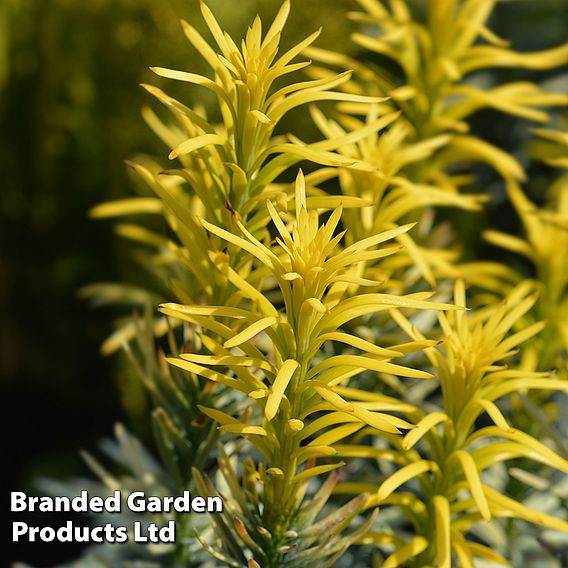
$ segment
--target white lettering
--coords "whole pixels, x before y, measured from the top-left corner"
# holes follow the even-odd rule
[[[24,522],[14,522],[13,524],[12,541],[15,542],[19,542],[19,537],[27,533],[28,531],[28,527],[26,523]]]
[[[11,492],[11,512],[21,512],[27,510],[26,495],[24,492]]]
[[[133,512],[145,512],[144,494],[145,493],[141,491],[137,491],[132,493],[128,496],[127,503],[129,509]]]

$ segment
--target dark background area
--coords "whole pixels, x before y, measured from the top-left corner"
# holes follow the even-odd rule
[[[113,310],[96,310],[78,298],[78,290],[88,283],[107,281],[136,281],[140,276],[127,248],[113,233],[110,223],[90,221],[86,212],[99,202],[132,194],[131,186],[123,160],[140,151],[162,156],[166,152],[140,118],[140,108],[152,101],[137,85],[141,82],[163,85],[147,68],[153,65],[203,72],[202,64],[182,34],[177,20],[183,16],[204,32],[196,0],[0,0],[0,414],[2,421],[2,466],[8,490],[36,491],[34,483],[40,476],[61,479],[89,474],[78,455],[78,448],[95,449],[98,438],[111,435],[114,422],[121,420],[140,432],[131,400],[136,394],[123,379],[119,359],[101,357],[98,347],[111,330]],[[568,0],[523,0],[500,5],[493,22],[497,34],[512,40],[519,50],[544,49],[568,40]],[[352,25],[341,15],[356,5],[349,0],[295,0],[287,31],[287,44],[299,40],[319,26],[325,28],[317,46],[353,51],[348,39]],[[267,24],[280,5],[276,0],[209,1],[223,26],[237,38],[258,10]],[[2,566],[19,559],[37,566],[51,566],[77,556],[77,546],[57,544],[12,545],[9,525],[4,532],[9,543],[0,550]],[[475,124],[483,136],[512,151],[522,145],[526,123],[485,112]],[[503,200],[497,197],[488,214],[510,231],[516,223]],[[167,90],[186,101],[204,100],[201,91],[180,89],[168,83]],[[44,516],[34,522],[54,524],[65,519]],[[523,73],[522,78],[544,80],[548,75]]]

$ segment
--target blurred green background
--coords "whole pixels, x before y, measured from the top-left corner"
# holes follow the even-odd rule
[[[33,491],[33,480],[39,476],[66,477],[87,472],[77,455],[78,448],[93,448],[100,437],[110,434],[116,420],[136,421],[132,411],[134,395],[116,359],[103,359],[97,352],[115,314],[110,310],[95,310],[77,297],[78,288],[93,282],[139,279],[137,266],[108,223],[89,221],[86,211],[99,202],[132,194],[124,160],[141,151],[162,156],[166,152],[140,118],[141,106],[154,103],[138,84],[145,81],[160,85],[186,102],[205,100],[203,91],[163,83],[147,69],[153,65],[203,72],[202,62],[181,33],[179,18],[184,17],[205,34],[197,0],[0,0],[0,380],[4,444],[3,467],[11,490]],[[568,40],[568,0],[519,0],[500,4],[493,20],[493,28],[521,50],[542,49]],[[354,52],[348,36],[353,26],[343,15],[357,6],[354,0],[294,0],[284,44],[290,45],[322,25],[323,32],[316,46]],[[279,7],[279,0],[209,0],[209,4],[225,28],[237,39],[258,11],[266,25]],[[513,151],[524,141],[519,122],[490,112],[481,114],[475,128],[491,140]],[[50,566],[76,555],[75,547],[46,544],[11,547],[5,560],[21,559],[39,566]],[[502,199],[497,198],[488,215],[511,229],[515,222]],[[296,133],[310,135],[308,128],[287,123]],[[545,81],[548,76],[538,73],[534,78]],[[134,430],[145,430],[133,423]]]

